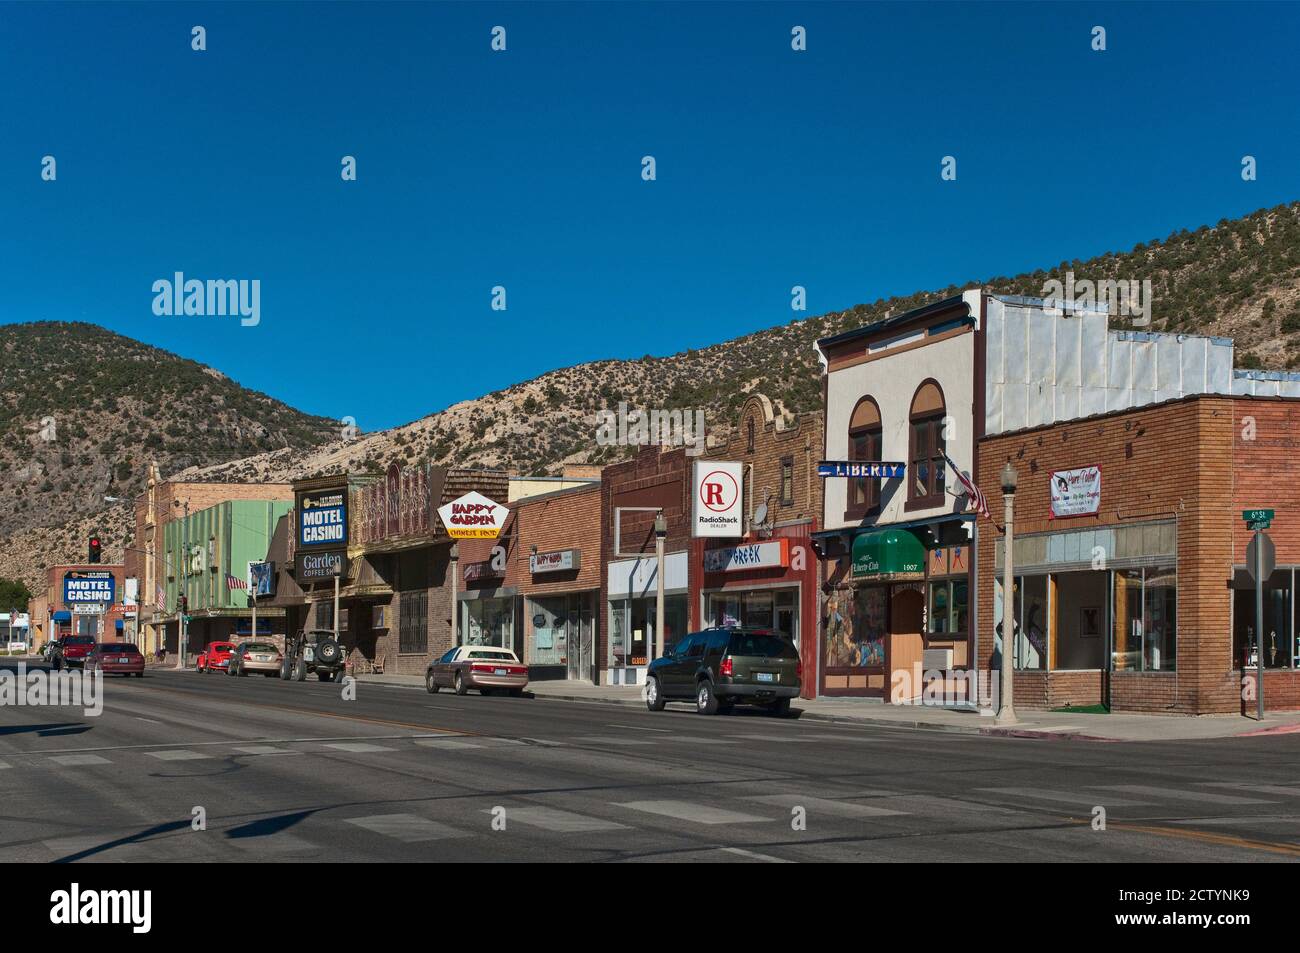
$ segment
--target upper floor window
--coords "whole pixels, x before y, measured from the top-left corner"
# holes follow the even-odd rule
[[[871,397],[864,397],[857,404],[850,419],[848,438],[848,459],[855,461],[877,461],[881,459],[882,449],[882,426],[879,407]],[[859,518],[878,508],[880,503],[880,479],[852,478],[848,480],[848,518]]]
[[[746,452],[751,454],[755,452],[755,420],[751,417],[746,420]]]
[[[794,503],[793,480],[793,456],[782,457],[781,465],[780,500],[782,506],[790,506]]]
[[[909,447],[908,466],[910,470],[908,501],[915,508],[939,505],[943,501],[946,477],[944,422],[946,411],[943,394],[937,383],[931,380],[920,385],[913,399],[909,416]]]

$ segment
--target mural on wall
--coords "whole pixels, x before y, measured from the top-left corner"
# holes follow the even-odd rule
[[[836,589],[827,598],[824,626],[825,638],[825,664],[827,668],[851,668],[882,667],[885,661],[884,637],[886,630],[886,588],[878,586],[868,586],[854,590]]]

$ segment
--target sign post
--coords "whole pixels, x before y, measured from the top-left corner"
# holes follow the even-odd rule
[[[1256,528],[1251,543],[1247,546],[1246,558],[1247,568],[1255,583],[1255,625],[1257,720],[1262,721],[1264,716],[1264,693],[1263,689],[1264,655],[1263,635],[1264,621],[1263,595],[1264,583],[1272,574],[1275,568],[1275,547],[1270,537],[1260,528]],[[1272,510],[1243,511],[1243,517],[1249,526],[1262,522],[1266,527],[1274,514]]]

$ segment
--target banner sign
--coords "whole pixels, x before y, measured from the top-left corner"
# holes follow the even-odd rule
[[[276,573],[274,562],[266,561],[252,561],[248,563],[250,587],[254,597],[272,596],[275,592]]]
[[[1101,472],[1098,466],[1051,472],[1050,477],[1050,519],[1095,514],[1099,511],[1101,492]]]
[[[296,558],[295,577],[298,581],[332,578],[337,567],[341,576],[347,576],[346,554],[344,551],[315,553],[299,553]]]
[[[580,568],[581,560],[581,554],[579,550],[573,549],[535,554],[530,556],[529,565],[530,573],[535,574],[552,572],[575,571]]]
[[[744,513],[743,508],[743,464],[736,462],[698,461],[693,462],[692,537],[737,538],[743,536]]]
[[[345,487],[336,490],[302,493],[298,500],[298,546],[303,547],[326,546],[342,546],[347,544],[347,491]]]
[[[504,526],[509,512],[506,507],[491,500],[476,491],[472,491],[441,507],[437,512],[449,536],[456,539],[496,539]]]
[[[905,473],[905,464],[900,462],[864,461],[821,461],[818,465],[818,475],[823,478],[832,477],[866,478],[871,479],[902,479]]]
[[[789,567],[789,539],[779,539],[733,547],[704,550],[703,567],[705,572],[731,572],[757,569]]]
[[[466,564],[463,569],[463,580],[468,583],[494,578],[505,578],[505,569],[495,567],[491,559]]]
[[[64,576],[63,599],[64,604],[79,604],[86,603],[113,604],[115,596],[115,578],[110,570],[69,570]]]

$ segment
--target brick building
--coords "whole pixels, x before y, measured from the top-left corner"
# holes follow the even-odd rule
[[[981,484],[997,523],[982,520],[977,555],[981,630],[996,634],[981,644],[981,667],[996,666],[1003,615],[1000,469],[1009,460],[1020,474],[1015,500],[1015,706],[1037,708],[1105,704],[1115,710],[1186,714],[1253,712],[1254,702],[1243,704],[1243,673],[1253,682],[1252,658],[1258,658],[1253,591],[1243,563],[1251,534],[1240,516],[1245,509],[1270,508],[1277,512],[1270,533],[1276,545],[1278,567],[1268,582],[1263,647],[1267,708],[1300,709],[1300,655],[1296,640],[1295,594],[1300,560],[1300,399],[1204,394],[986,437],[979,445]]]
[[[654,446],[642,448],[632,459],[605,467],[602,472],[600,521],[603,574],[597,612],[605,616],[598,628],[596,657],[600,680],[603,684],[642,684],[655,644],[657,577],[655,527],[656,514],[661,511],[666,521],[664,586],[665,590],[665,646],[689,631],[690,552],[691,544],[691,459],[682,447],[664,451]]]
[[[823,445],[823,416],[820,410],[786,421],[775,417],[770,399],[754,393],[744,401],[729,440],[709,448],[703,459],[735,461],[744,464],[744,535],[737,539],[698,538],[691,541],[689,576],[689,626],[692,631],[714,625],[741,625],[777,630],[796,642],[804,662],[804,696],[815,696],[820,604],[821,563],[811,545],[822,509],[822,481],[815,470]]]
[[[29,600],[28,609],[33,635],[33,647],[38,648],[53,639],[61,639],[73,634],[93,635],[102,640],[132,639],[131,621],[124,606],[126,573],[122,564],[62,564],[46,568],[45,586]]]
[[[164,480],[156,464],[150,464],[145,492],[134,500],[134,531],[132,540],[125,549],[123,562],[126,577],[138,580],[140,610],[141,650],[149,655],[160,645],[169,623],[174,633],[177,619],[175,602],[159,598],[159,589],[166,591],[168,571],[160,556],[164,550],[165,529],[169,522],[184,515],[186,503],[192,513],[232,500],[260,500],[283,501],[292,499],[292,483],[239,484]]]

